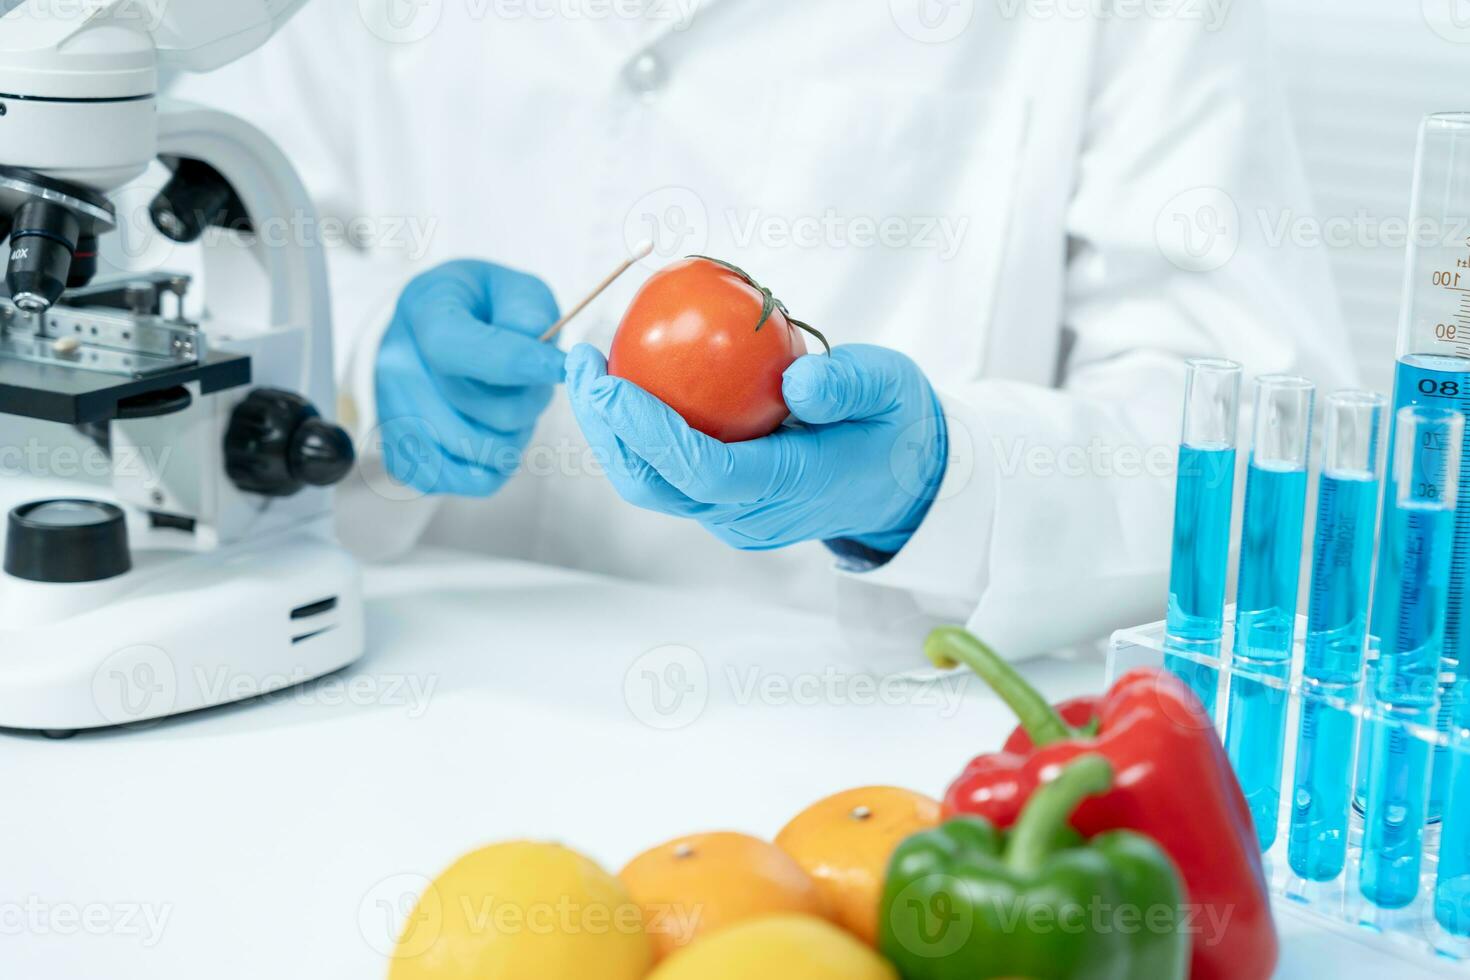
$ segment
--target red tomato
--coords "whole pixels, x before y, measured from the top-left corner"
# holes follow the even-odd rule
[[[741,270],[708,258],[692,257],[670,265],[653,275],[638,293],[621,322],[610,351],[608,371],[643,388],[678,412],[690,426],[723,442],[739,442],[771,434],[789,414],[782,395],[782,372],[807,350],[803,335],[783,307]]]

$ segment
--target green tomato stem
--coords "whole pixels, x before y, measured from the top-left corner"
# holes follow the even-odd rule
[[[687,257],[708,261],[733,272],[763,295],[762,311],[754,329],[758,333],[778,310],[785,316],[791,324],[816,337],[822,344],[827,355],[831,355],[831,346],[823,334],[808,324],[792,317],[786,305],[775,297],[770,289],[763,286],[743,269],[729,262],[709,256],[696,254]]]

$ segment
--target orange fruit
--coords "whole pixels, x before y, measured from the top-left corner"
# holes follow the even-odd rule
[[[818,884],[789,854],[768,842],[740,833],[723,832],[684,837],[653,848],[632,860],[618,876],[634,902],[642,908],[645,926],[658,961],[731,924],[761,917],[790,914],[831,917]]]
[[[923,795],[895,787],[866,787],[843,792],[819,801],[798,815],[777,835],[775,842],[817,881],[837,923],[870,945],[877,945],[879,910],[888,864],[897,846],[911,835],[937,826],[942,818],[940,802]]]

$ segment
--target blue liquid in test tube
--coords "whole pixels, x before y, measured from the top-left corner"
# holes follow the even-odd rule
[[[1312,881],[1332,881],[1345,871],[1357,720],[1348,706],[1357,702],[1366,638],[1382,465],[1381,434],[1387,399],[1372,392],[1345,391],[1332,394],[1326,402],[1323,470],[1319,482],[1295,772],[1290,810],[1288,861],[1295,874]]]
[[[1225,601],[1236,464],[1236,447],[1241,365],[1222,359],[1197,359],[1188,361],[1185,404],[1179,460],[1165,644],[1167,667],[1189,685],[1213,717],[1219,676],[1218,667]]]
[[[1470,937],[1470,710],[1462,700],[1457,706],[1452,726],[1448,786],[1440,839],[1434,909],[1436,921],[1448,932],[1457,937]]]
[[[1308,379],[1272,374],[1257,379],[1253,442],[1247,480],[1241,546],[1231,684],[1227,712],[1225,746],[1250,809],[1261,850],[1268,850],[1276,839],[1283,773],[1286,712],[1302,555],[1308,454],[1315,387]]]
[[[1364,896],[1379,907],[1395,909],[1409,905],[1419,892],[1423,839],[1428,814],[1431,759],[1429,743],[1406,730],[1406,725],[1432,725],[1437,704],[1444,639],[1464,417],[1458,411],[1412,406],[1397,413],[1393,468],[1395,496],[1385,511],[1384,534],[1386,541],[1374,616],[1382,626],[1380,653],[1373,694],[1374,721],[1365,727],[1365,736],[1371,740],[1360,887]]]

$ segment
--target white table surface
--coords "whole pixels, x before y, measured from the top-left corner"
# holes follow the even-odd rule
[[[845,652],[825,618],[753,605],[723,594],[675,592],[535,566],[426,553],[403,565],[369,572],[369,652],[357,665],[332,678],[275,696],[131,730],[85,734],[60,743],[12,733],[0,735],[0,976],[6,980],[374,979],[384,976],[398,915],[425,881],[461,853],[487,842],[522,837],[562,841],[600,860],[612,871],[643,848],[684,833],[721,828],[771,835],[794,813],[830,791],[889,782],[938,794],[969,757],[998,746],[1013,719],[977,682],[882,687]],[[1287,919],[1283,977],[1424,977],[1351,942]],[[1031,680],[1056,699],[1101,688],[1102,662],[1047,659],[1024,665]]]

